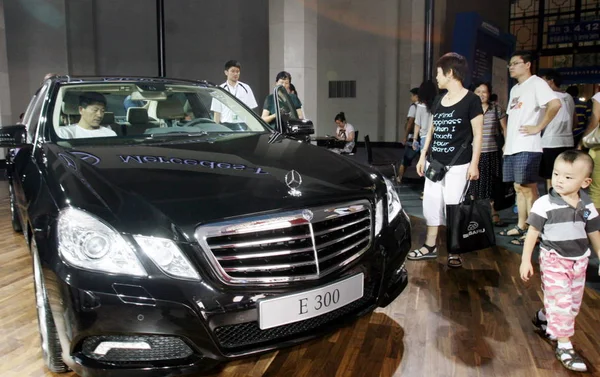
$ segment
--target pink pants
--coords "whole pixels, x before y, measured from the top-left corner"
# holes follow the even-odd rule
[[[540,256],[539,260],[542,280],[542,287],[544,294],[544,305],[548,322],[547,333],[557,337],[570,337],[574,335],[575,318],[579,312],[585,288],[586,272],[588,264],[589,258],[584,258],[577,260],[571,260],[562,258],[555,253],[540,248]]]

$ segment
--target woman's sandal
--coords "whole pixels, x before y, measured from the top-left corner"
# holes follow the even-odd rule
[[[407,259],[412,260],[437,259],[437,247],[435,246],[429,246],[425,244],[424,244],[418,249],[416,249],[409,252],[407,256]],[[424,253],[420,250],[424,248],[429,252],[425,253]]]
[[[521,229],[518,225],[514,225],[513,227],[506,228],[498,233],[498,235],[503,236],[508,236],[513,237],[517,236],[517,237],[525,235],[525,234],[527,230],[525,229]],[[517,232],[517,234],[507,234],[512,230],[516,230]]]
[[[462,267],[462,260],[460,256],[456,255],[449,255],[448,258],[447,263],[448,267],[456,268],[461,267]]]
[[[492,215],[492,221],[493,225],[499,227],[503,227],[507,225],[504,221],[502,221],[499,214],[497,213]]]
[[[562,363],[564,367],[570,370],[578,372],[587,372],[587,367],[583,359],[578,354],[573,348],[567,349],[557,347],[555,353],[556,357]],[[565,355],[567,356],[564,359],[563,356]],[[581,365],[575,365],[579,363]]]

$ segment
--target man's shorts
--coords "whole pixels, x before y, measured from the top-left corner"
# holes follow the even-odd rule
[[[551,179],[553,170],[554,163],[559,154],[565,151],[573,149],[573,147],[560,147],[556,148],[544,148],[541,162],[540,167],[539,175],[543,178],[547,179]]]
[[[513,182],[519,184],[528,184],[537,182],[539,179],[539,170],[542,157],[542,153],[538,152],[522,152],[512,155],[505,155],[503,159],[503,182]]]

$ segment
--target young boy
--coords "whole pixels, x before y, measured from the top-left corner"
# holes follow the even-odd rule
[[[540,254],[539,259],[544,297],[544,309],[537,312],[533,321],[538,328],[544,331],[549,339],[558,341],[555,355],[567,369],[582,372],[587,371],[587,366],[573,348],[570,339],[574,334],[574,322],[580,308],[584,291],[587,266],[590,254],[590,241],[594,250],[600,255],[600,217],[589,196],[582,190],[590,185],[593,162],[589,154],[576,150],[570,150],[562,153],[556,158],[552,175],[552,189],[550,193],[536,200],[527,221],[529,228],[524,245],[520,273],[522,280],[527,281],[533,274],[531,259],[536,240],[541,232]]]

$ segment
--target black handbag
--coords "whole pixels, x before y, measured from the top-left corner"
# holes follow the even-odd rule
[[[496,244],[493,224],[491,214],[492,213],[490,201],[487,199],[476,199],[465,196],[469,188],[469,183],[467,183],[459,204],[450,205],[446,205],[446,222],[447,246],[449,254],[460,254],[488,248]]]
[[[515,204],[516,200],[516,193],[512,182],[503,182],[499,181],[492,189],[492,199],[494,203],[494,209],[497,211],[503,210],[511,207]]]

